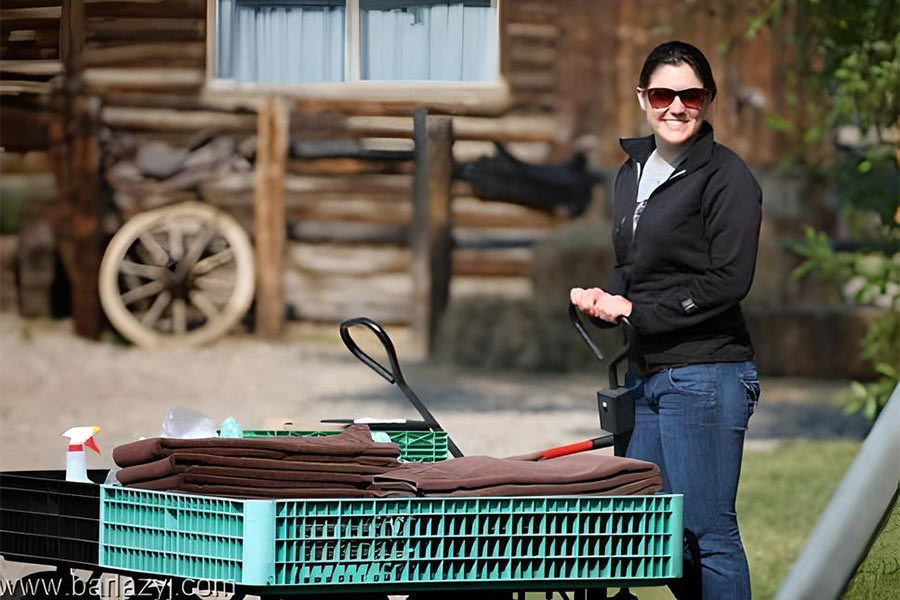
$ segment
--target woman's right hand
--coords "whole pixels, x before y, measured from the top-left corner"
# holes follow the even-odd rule
[[[619,317],[630,316],[632,309],[632,303],[622,296],[610,294],[599,288],[584,289],[580,288],[571,288],[570,293],[570,301],[582,312],[591,317],[597,318],[610,323],[616,323]]]

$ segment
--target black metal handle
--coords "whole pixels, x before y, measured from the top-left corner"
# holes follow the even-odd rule
[[[427,425],[435,430],[444,431],[438,422],[405,381],[401,371],[394,346],[390,338],[383,328],[376,322],[366,317],[359,317],[344,321],[340,325],[340,337],[350,352],[361,361],[390,383],[397,385],[423,418]],[[382,344],[387,354],[391,369],[386,368],[362,350],[352,337],[350,333],[350,328],[358,325],[364,326],[373,332]],[[448,447],[453,457],[459,457],[463,455],[452,439],[448,436]]]
[[[579,314],[579,310],[574,303],[569,303],[569,316],[572,323],[578,333],[599,361],[603,362],[604,358],[602,352],[593,340],[580,319]]]
[[[616,325],[621,325],[624,333],[625,345],[610,361],[608,369],[610,390],[619,388],[617,373],[617,366],[626,357],[641,370],[644,370],[644,362],[639,347],[637,333],[633,325],[627,317],[621,316],[617,321]],[[574,303],[569,303],[569,315],[575,329],[599,361],[603,361],[602,352],[593,340],[587,331],[579,316],[580,311]]]

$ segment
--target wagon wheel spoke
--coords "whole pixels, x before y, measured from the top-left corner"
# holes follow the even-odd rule
[[[176,261],[181,260],[184,254],[184,232],[176,223],[172,223],[169,232],[169,254]]]
[[[173,330],[175,334],[183,334],[187,332],[187,318],[186,303],[182,298],[177,298],[172,303],[172,314]]]
[[[153,303],[146,313],[142,316],[141,323],[144,325],[151,328],[155,325],[164,311],[170,304],[172,297],[171,293],[167,289],[157,296]]]
[[[200,290],[192,290],[189,294],[189,298],[192,304],[200,310],[208,320],[214,319],[220,314],[218,309],[210,298]]]
[[[123,260],[120,265],[119,269],[123,274],[135,276],[153,280],[163,279],[170,272],[165,267],[159,266],[142,264],[127,260]]]
[[[122,294],[121,299],[124,305],[128,305],[139,300],[150,297],[163,291],[165,287],[163,283],[158,281],[152,281]]]
[[[143,246],[150,253],[150,262],[152,262],[159,266],[164,266],[168,264],[170,257],[163,247],[157,242],[149,232],[142,232],[138,238]]]
[[[202,259],[197,262],[191,270],[191,274],[198,277],[207,274],[216,269],[234,260],[234,254],[233,249],[229,248],[222,251]]]
[[[221,293],[230,291],[235,286],[233,281],[210,276],[205,276],[194,279],[194,286],[202,290]]]
[[[216,229],[205,223],[197,236],[191,243],[186,252],[182,260],[180,260],[176,271],[176,277],[185,277],[193,268],[200,258],[204,250],[212,240],[216,233]]]

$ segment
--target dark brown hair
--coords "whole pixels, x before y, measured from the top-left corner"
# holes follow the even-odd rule
[[[652,75],[660,65],[671,65],[676,66],[685,62],[691,67],[704,86],[710,93],[710,100],[715,98],[717,91],[716,85],[709,62],[701,51],[693,45],[679,41],[671,41],[656,46],[647,57],[640,72],[639,81],[639,87],[646,88]]]

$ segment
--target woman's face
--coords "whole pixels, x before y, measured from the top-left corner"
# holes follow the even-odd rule
[[[658,147],[671,153],[680,151],[693,137],[699,130],[704,120],[709,100],[705,100],[700,108],[689,108],[685,106],[680,96],[676,96],[669,106],[661,108],[652,108],[647,96],[647,90],[654,88],[666,88],[677,91],[704,87],[702,83],[690,65],[686,63],[676,65],[662,64],[652,73],[647,88],[638,88],[638,97],[640,104],[646,115],[647,121],[655,134]]]

